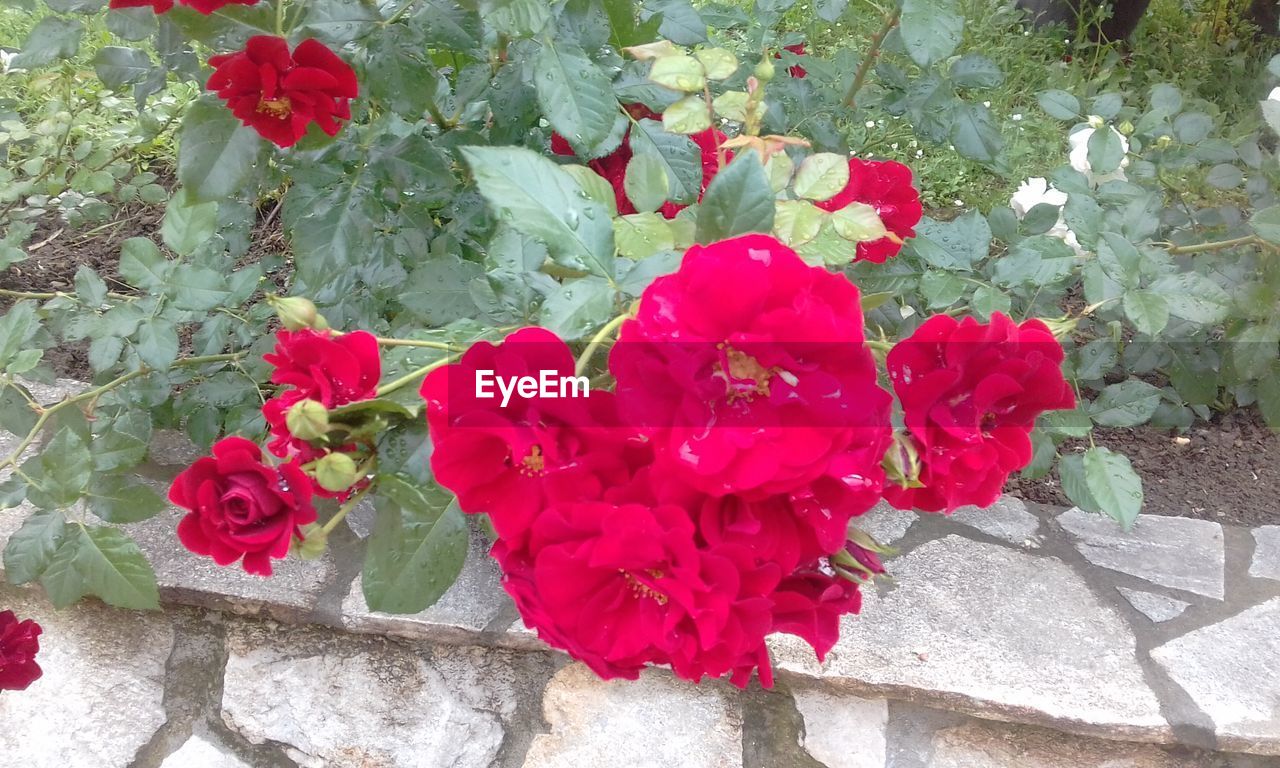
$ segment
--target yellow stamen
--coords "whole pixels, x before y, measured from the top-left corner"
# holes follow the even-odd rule
[[[288,117],[291,113],[291,103],[288,97],[281,97],[277,99],[261,99],[257,107],[257,111],[261,113],[265,113],[277,118],[281,118]]]

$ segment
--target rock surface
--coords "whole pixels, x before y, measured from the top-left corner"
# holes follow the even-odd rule
[[[174,640],[173,626],[160,613],[118,612],[87,602],[59,612],[32,591],[0,586],[0,607],[12,609],[21,619],[34,619],[43,627],[37,659],[45,675],[23,692],[0,692],[0,765],[27,768],[124,768],[166,720],[163,704],[165,668]]]
[[[959,508],[949,516],[952,521],[971,527],[989,535],[1019,546],[1038,546],[1036,535],[1040,525],[1039,519],[1028,511],[1024,502],[1014,497],[1004,496],[988,508],[969,506]]]
[[[1211,598],[1222,599],[1224,595],[1225,548],[1221,525],[1210,521],[1155,515],[1139,515],[1131,531],[1125,532],[1111,519],[1074,508],[1057,517],[1057,522],[1076,538],[1076,547],[1085,558],[1096,565],[1131,575],[1162,586],[1183,590]]]
[[[1214,722],[1220,747],[1280,756],[1280,598],[1276,598],[1215,624],[1193,631],[1152,650],[1150,655]]]
[[[169,755],[159,768],[251,768],[248,764],[202,737],[194,734],[180,748]]]
[[[714,683],[695,686],[676,680],[663,670],[649,670],[636,681],[601,681],[585,666],[575,663],[558,671],[544,692],[544,715],[551,732],[535,736],[524,764],[525,768],[584,768],[588,766],[627,766],[631,768],[739,768],[742,764],[742,721],[739,709],[723,685]]]
[[[1135,590],[1120,586],[1118,590],[1133,607],[1145,615],[1154,622],[1162,622],[1170,620],[1182,614],[1191,604],[1185,601],[1158,594],[1139,590]]]
[[[971,711],[1033,722],[1050,722],[1082,732],[1165,740],[1171,735],[1135,655],[1135,636],[1115,609],[1099,601],[1081,578],[1062,562],[952,535],[920,546],[894,561],[895,585],[880,596],[869,590],[860,615],[844,617],[841,638],[820,671],[825,678],[861,689],[872,686],[936,696],[962,704]],[[781,669],[797,669],[794,654],[778,659]]]
[[[918,518],[915,512],[897,510],[883,501],[863,515],[855,519],[854,525],[868,534],[881,544],[889,545],[903,537],[907,531]]]
[[[1039,729],[975,721],[964,725],[937,731],[932,740],[932,758],[926,763],[927,768],[1198,768],[1203,763],[1173,757],[1157,747],[1077,738]]]
[[[1255,548],[1249,570],[1249,575],[1253,577],[1280,581],[1280,525],[1268,525],[1255,528],[1252,532],[1255,543]]]
[[[887,702],[882,699],[865,699],[845,694],[837,694],[811,689],[793,690],[796,705],[803,718],[805,729],[800,744],[808,754],[828,768],[884,768],[886,763],[888,710]]]

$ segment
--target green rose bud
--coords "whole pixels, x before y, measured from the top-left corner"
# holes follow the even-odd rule
[[[773,79],[775,72],[775,67],[770,56],[767,53],[756,66],[753,71],[754,77],[761,83],[768,83]]]
[[[282,324],[287,330],[294,331],[306,328],[321,330],[329,328],[327,321],[317,310],[316,306],[309,300],[303,297],[282,297],[272,294],[267,297],[268,303],[274,308]]]
[[[320,525],[312,523],[302,527],[301,531],[303,536],[302,540],[294,539],[292,545],[293,554],[303,560],[317,560],[323,556],[327,547],[327,534]]]
[[[1135,129],[1133,123],[1128,120],[1123,120],[1117,127],[1119,132],[1124,135],[1132,135]]]
[[[883,460],[883,466],[886,472],[887,480],[896,484],[903,488],[915,488],[922,487],[919,478],[921,467],[918,450],[912,437],[903,432],[894,432],[893,440]]]
[[[329,430],[329,417],[327,409],[318,401],[305,399],[292,406],[286,413],[285,417],[286,425],[290,434],[302,440],[318,440],[326,436]]]
[[[314,465],[313,473],[317,483],[324,489],[331,492],[340,492],[348,489],[358,480],[358,469],[354,460],[348,455],[344,453],[330,453],[317,461]]]

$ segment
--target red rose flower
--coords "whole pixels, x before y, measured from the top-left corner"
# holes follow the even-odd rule
[[[644,665],[670,663],[678,675],[693,680],[732,673],[736,683],[743,686],[757,663],[766,686],[772,679],[763,640],[771,625],[771,602],[767,597],[779,580],[777,565],[757,565],[745,547],[724,546],[703,550],[697,546],[694,527],[685,511],[674,505],[615,505],[599,502],[555,504],[539,515],[532,527],[527,548],[515,551],[500,539],[493,553],[504,569],[503,585],[515,602],[527,626],[536,629],[542,639],[581,660],[603,678],[636,678]]]
[[[793,251],[765,235],[749,235],[689,249],[678,272],[656,279],[643,293],[636,318],[625,323],[608,361],[626,417],[650,434],[659,464],[699,490],[715,496],[736,493],[755,499],[779,493],[797,493],[825,475],[871,491],[851,497],[864,510],[873,504],[883,473],[880,462],[889,439],[889,395],[877,386],[875,365],[865,344],[858,290],[845,278],[805,265]]]
[[[791,77],[799,79],[805,78],[807,73],[804,67],[797,64],[789,67],[788,72]],[[806,47],[804,43],[785,46],[783,49],[798,56],[806,56]],[[781,59],[781,54],[775,53],[775,58]]]
[[[858,585],[848,579],[828,574],[817,569],[793,574],[785,578],[774,593],[774,631],[789,633],[802,638],[812,646],[819,661],[823,660],[838,639],[840,619],[843,614],[856,613],[861,609],[861,596]]]
[[[174,480],[168,496],[174,504],[190,511],[178,525],[179,540],[193,553],[210,556],[220,565],[228,565],[242,558],[244,571],[261,575],[272,575],[271,558],[285,558],[292,538],[301,538],[300,526],[315,522],[317,516],[312,504],[311,481],[294,462],[277,468],[264,464],[261,451],[256,444],[239,437],[228,437],[214,444],[211,457],[200,458]]]
[[[896,507],[948,512],[962,505],[988,506],[996,500],[1009,474],[1026,466],[1033,456],[1029,435],[1037,416],[1047,410],[1074,408],[1075,397],[1060,368],[1065,352],[1048,328],[1037,319],[1018,324],[997,312],[986,325],[968,317],[960,322],[946,315],[931,317],[908,338],[896,344],[887,357],[887,369],[904,412],[904,425],[919,454],[921,488],[902,488],[891,483],[885,489],[885,498]]]
[[[335,136],[341,128],[340,120],[350,120],[350,101],[358,96],[358,83],[353,69],[322,43],[312,39],[304,40],[291,54],[287,41],[280,37],[254,36],[249,39],[244,51],[214,56],[209,62],[215,69],[206,86],[226,102],[234,115],[265,138],[282,147],[290,147],[300,140],[313,122],[329,136]]]
[[[499,346],[484,342],[473,345],[458,362],[432,371],[420,387],[434,448],[430,461],[437,480],[455,493],[464,512],[489,514],[499,535],[518,548],[523,543],[535,516],[550,502],[600,498],[607,486],[626,482],[630,473],[626,460],[627,431],[618,428],[612,392],[596,390],[586,395],[560,398],[526,397],[515,391],[504,406],[494,381],[548,375],[556,378],[574,375],[574,358],[567,345],[554,334],[541,328],[524,328],[512,334]],[[493,398],[477,397],[478,371],[490,372]]]
[[[19,621],[11,610],[0,611],[0,690],[24,690],[44,674],[35,659],[39,651],[39,638],[43,629],[32,620]]]
[[[202,14],[207,15],[228,5],[255,5],[259,0],[178,0],[180,5],[190,7]],[[174,0],[110,0],[109,8],[116,9],[143,7],[151,7],[156,14],[162,14],[167,12],[174,6]]]
[[[377,338],[368,332],[360,331],[339,335],[307,328],[296,331],[281,330],[276,334],[277,342],[273,352],[264,355],[264,360],[275,368],[270,380],[277,385],[292,387],[288,394],[293,400],[312,399],[330,408],[374,397],[382,373]]]
[[[887,258],[897,255],[902,246],[902,241],[915,236],[914,226],[922,219],[923,211],[918,192],[912,184],[912,172],[906,165],[892,161],[866,161],[856,158],[849,158],[850,176],[845,188],[827,200],[814,202],[818,208],[831,212],[837,211],[855,202],[867,204],[875,209],[885,227],[894,236],[857,244],[856,259],[882,264]]]

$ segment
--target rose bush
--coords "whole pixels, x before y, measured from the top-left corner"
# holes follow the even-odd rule
[[[1144,381],[1114,390],[1072,350],[1066,359],[1058,340],[1120,314],[1150,336],[1169,326],[1197,335],[1223,319],[1212,278],[1178,262],[1195,227],[1154,215],[1148,153],[1170,119],[1181,143],[1204,141],[1201,121],[1161,92],[1158,114],[1130,130],[1105,100],[1080,143],[1090,170],[1055,173],[1031,207],[941,221],[924,216],[917,184],[904,164],[863,156],[845,115],[910,115],[920,137],[1009,172],[991,112],[971,95],[1001,76],[980,53],[958,55],[962,20],[947,0],[915,0],[890,8],[860,55],[817,50],[775,30],[789,3],[758,3],[754,16],[672,0],[542,3],[535,0],[263,0],[248,2],[111,3],[106,24],[121,39],[94,57],[102,83],[137,103],[140,134],[156,141],[177,127],[177,181],[156,234],[125,240],[112,284],[85,265],[67,290],[3,293],[10,306],[0,321],[0,427],[20,438],[0,464],[0,505],[35,507],[4,549],[5,579],[40,583],[56,606],[93,594],[119,607],[156,607],[157,579],[126,527],[167,512],[163,499],[134,475],[158,429],[180,429],[208,452],[173,482],[176,537],[196,554],[265,575],[279,557],[322,557],[333,529],[363,500],[376,508],[360,581],[371,610],[415,613],[435,603],[458,575],[467,552],[468,514],[487,519],[506,588],[529,626],[603,675],[631,677],[648,664],[668,664],[682,677],[771,678],[764,636],[789,631],[824,655],[836,641],[842,615],[860,610],[860,585],[884,571],[880,547],[858,529],[858,517],[880,499],[933,512],[992,502],[1010,471],[1046,469],[1061,438],[1156,409],[1164,395]],[[58,148],[50,165],[31,164],[8,193],[1,264],[27,259],[36,215],[56,204],[93,211],[89,180],[76,181]],[[1127,522],[1136,514],[1133,473],[1123,458],[1098,448],[1060,462],[1072,498]],[[17,61],[38,69],[75,53],[91,4],[52,4]],[[94,381],[58,403],[38,403],[29,384],[56,378],[45,351],[64,344],[83,344]],[[516,388],[495,399],[476,395],[481,372],[589,383],[580,397]],[[200,93],[177,119],[161,121],[146,113],[168,82]],[[252,247],[257,223],[283,228],[288,256]],[[1271,214],[1255,216],[1253,242],[1277,240]],[[1082,282],[1087,307],[1058,301],[1073,277]],[[1080,118],[1082,106],[1052,95],[1045,106]],[[847,12],[844,3],[818,4],[828,22]],[[1192,161],[1168,141],[1168,169]],[[1258,375],[1271,361],[1242,359],[1233,364]],[[70,525],[65,510],[79,504],[91,522]]]

